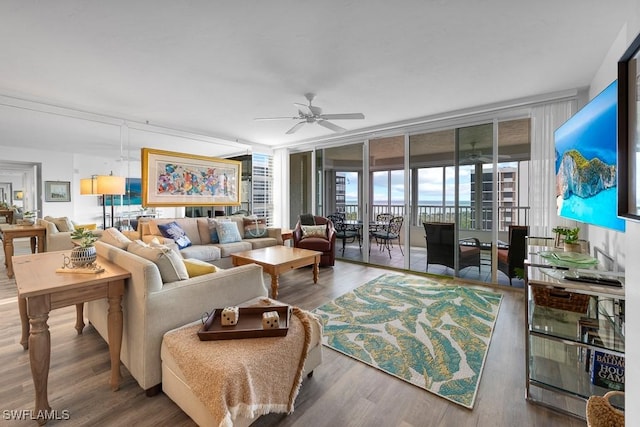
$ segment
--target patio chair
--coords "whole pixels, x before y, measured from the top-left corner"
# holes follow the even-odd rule
[[[498,270],[504,273],[509,279],[510,286],[512,286],[512,278],[518,276],[516,269],[524,270],[524,261],[526,257],[527,245],[527,236],[529,232],[528,226],[512,225],[509,228],[509,245],[508,249],[498,249]]]
[[[476,238],[468,238],[460,239],[457,243],[454,241],[455,231],[455,223],[445,223],[423,222],[425,233],[427,252],[426,272],[430,263],[431,264],[443,265],[450,268],[455,269],[455,249],[457,246],[459,262],[459,269],[461,270],[467,267],[477,267],[480,274],[480,264],[481,254],[480,241]]]
[[[403,222],[403,216],[397,216],[391,218],[388,224],[377,231],[373,231],[372,235],[380,245],[381,250],[387,249],[387,250],[391,259],[391,254],[390,250],[392,246],[393,241],[396,240],[403,256],[404,256],[402,246],[400,243],[400,235]]]
[[[336,239],[342,240],[342,257],[344,254],[346,243],[354,243],[357,238],[361,249],[361,239],[360,232],[358,227],[353,227],[345,223],[345,215],[342,213],[335,213],[327,216],[333,223],[335,230]]]

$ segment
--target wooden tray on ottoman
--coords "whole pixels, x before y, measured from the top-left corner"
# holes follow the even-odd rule
[[[289,328],[290,307],[286,305],[282,306],[248,307],[239,307],[238,323],[233,326],[221,326],[221,314],[224,309],[215,309],[207,319],[202,327],[198,332],[198,336],[201,341],[269,337],[286,336]],[[263,329],[262,324],[262,314],[271,311],[278,311],[280,328],[271,329]]]

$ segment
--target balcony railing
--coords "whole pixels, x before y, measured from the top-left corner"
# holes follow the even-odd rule
[[[462,230],[470,230],[489,231],[493,229],[493,208],[482,208],[479,225],[476,216],[476,207],[460,206],[457,221],[454,206],[432,205],[417,205],[415,225],[422,226],[422,222],[457,222]],[[529,225],[529,207],[505,206],[498,206],[498,231],[508,231],[508,225]],[[375,219],[380,213],[390,213],[394,216],[405,216],[404,205],[395,205],[373,205],[371,211],[371,219]],[[347,220],[361,220],[363,216],[360,212],[359,206],[347,204],[344,208]]]

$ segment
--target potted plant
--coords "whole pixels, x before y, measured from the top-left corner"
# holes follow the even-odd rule
[[[79,227],[72,232],[70,236],[73,242],[76,246],[71,250],[70,261],[73,266],[78,268],[87,266],[95,262],[97,258],[96,248],[95,248],[94,243],[99,238],[89,230]]]
[[[580,228],[578,227],[573,228],[561,226],[559,226],[551,230],[558,236],[564,236],[563,243],[564,241],[564,248],[565,252],[581,252],[581,247],[578,242],[579,238],[579,234]]]
[[[36,212],[34,211],[25,211],[22,216],[22,225],[33,225],[35,222]]]

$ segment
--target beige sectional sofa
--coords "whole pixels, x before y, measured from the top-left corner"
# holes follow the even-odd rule
[[[174,244],[174,240],[163,236],[157,225],[175,222],[183,229],[192,245],[180,250],[184,258],[193,258],[209,262],[228,257],[233,253],[283,244],[281,228],[270,227],[266,229],[267,233],[264,237],[253,238],[245,232],[246,225],[255,219],[238,215],[233,216],[210,218],[203,217],[193,218],[165,218],[159,219],[151,218],[143,220],[139,223],[140,237],[144,242],[149,243],[154,239],[158,239],[163,244]],[[241,239],[235,242],[223,243],[212,242],[212,229],[218,222],[228,222],[235,223]]]
[[[201,425],[207,425],[210,421],[208,410],[193,393],[180,370],[162,346],[164,334],[169,331],[201,320],[205,313],[220,307],[250,305],[269,296],[265,285],[262,267],[255,264],[246,265],[223,270],[201,261],[199,263],[213,268],[218,271],[184,279],[171,280],[166,263],[187,263],[174,249],[154,244],[146,246],[141,243],[131,241],[115,229],[104,230],[100,241],[95,244],[98,255],[122,267],[131,273],[131,278],[127,280],[122,304],[123,312],[123,327],[121,360],[132,376],[150,397],[163,389],[185,412]],[[108,304],[107,299],[88,301],[86,312],[88,320],[104,339],[108,343]],[[312,333],[304,373],[309,374],[322,362],[321,326],[317,318],[312,324]],[[152,260],[135,245],[150,249],[156,248],[161,255]],[[234,420],[234,425],[243,426],[249,425],[255,418],[245,418],[240,416]]]
[[[197,320],[206,312],[214,308],[239,304],[257,297],[268,297],[268,290],[264,283],[262,268],[256,265],[246,265],[174,282],[163,283],[157,264],[127,251],[98,240],[96,244],[97,253],[130,272],[132,277],[127,280],[123,304],[123,334],[121,360],[138,383],[150,395],[160,390],[161,376],[161,358],[160,353],[163,334],[170,330]],[[87,302],[87,318],[104,339],[108,342],[107,320],[108,310],[107,299]]]

